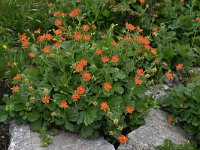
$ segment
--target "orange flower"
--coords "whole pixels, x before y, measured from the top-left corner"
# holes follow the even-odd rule
[[[63,109],[68,108],[68,103],[66,101],[62,101],[59,105],[60,108],[65,108]]]
[[[155,60],[157,64],[158,63],[161,61],[157,59]]]
[[[49,41],[53,39],[53,37],[51,34],[47,33],[44,33],[46,34],[43,34],[44,38],[48,39],[46,40]]]
[[[105,55],[102,57],[102,61],[105,63],[109,61],[109,57]]]
[[[142,48],[139,48],[138,51],[138,53],[142,53]]]
[[[112,58],[111,62],[117,63],[119,60],[118,56],[112,56]]]
[[[81,10],[78,8],[74,8],[69,14],[70,17],[74,17],[81,13]]]
[[[97,49],[99,50],[96,50],[95,54],[98,54],[96,55],[102,54],[102,49]]]
[[[157,16],[159,15],[154,13],[153,16],[155,17],[159,17]]]
[[[37,38],[37,42],[41,42],[45,40],[45,36],[43,35],[42,35]]]
[[[17,74],[13,79],[13,80],[17,80],[21,79],[24,75],[25,74]]]
[[[109,109],[109,106],[107,102],[102,102],[100,108],[102,110],[105,112]]]
[[[57,10],[54,14],[54,16],[59,16],[60,14],[59,10],[58,12]]]
[[[28,55],[33,58],[37,55],[33,52],[30,52]]]
[[[107,83],[104,83],[104,90],[109,92],[112,87],[110,83],[109,82],[105,82]]]
[[[132,113],[134,112],[135,108],[132,106],[127,106],[126,108],[126,112],[131,114]]]
[[[82,74],[82,78],[84,81],[88,81],[92,78],[91,77],[90,73],[84,71]]]
[[[82,64],[78,63],[77,63],[74,68],[75,68],[76,72],[82,72],[84,67]]]
[[[144,31],[139,27],[141,26],[137,26],[136,29],[138,32],[142,33]]]
[[[62,31],[59,29],[58,29],[54,31],[55,35],[62,35]]]
[[[140,79],[138,79],[140,78],[136,76],[134,79],[135,84],[138,85],[142,84],[143,81]]]
[[[21,41],[26,40],[27,37],[25,33],[23,34],[22,34],[18,36]]]
[[[132,30],[136,30],[135,29],[134,25],[130,24],[127,22],[126,21],[125,26],[126,28],[132,31]]]
[[[22,47],[26,47],[30,44],[28,40],[24,39],[26,40],[21,41],[22,45]]]
[[[173,79],[173,74],[170,72],[166,72],[165,75],[168,79],[169,80]]]
[[[119,135],[118,137],[118,141],[122,144],[126,144],[128,140],[128,137],[123,135]]]
[[[90,39],[90,35],[84,35],[84,37],[83,37],[85,41],[89,41]]]
[[[158,30],[158,26],[154,26],[153,29],[153,31],[157,31]]]
[[[88,61],[86,59],[82,59],[78,62],[85,67],[87,65]]]
[[[13,93],[18,92],[19,88],[19,86],[18,85],[14,85],[12,88],[12,91]]]
[[[79,96],[76,92],[75,94],[70,97],[75,101],[73,102],[77,102],[80,98],[80,94]]]
[[[138,76],[143,76],[144,72],[143,69],[138,69],[137,68],[136,73]]]
[[[200,18],[198,17],[197,16],[196,21],[200,21]]]
[[[176,66],[176,70],[178,70],[182,69],[183,65],[184,64],[179,64]]]
[[[79,95],[83,95],[86,91],[85,88],[81,85],[78,87],[77,88],[75,93]]]
[[[62,20],[61,19],[57,19],[55,22],[55,26],[58,26],[62,24]]]
[[[167,122],[171,124],[173,120],[172,117],[168,117],[167,120]]]
[[[49,5],[47,6],[52,7],[53,3],[52,5],[52,2],[47,4]]]
[[[124,38],[127,42],[131,42],[132,40],[132,38],[128,36],[124,36]]]
[[[45,45],[43,49],[42,50],[43,53],[50,53],[50,47],[46,45]]]
[[[54,45],[57,49],[60,47],[60,43],[59,42],[55,42]]]
[[[156,49],[152,49],[151,52],[153,55],[157,55],[157,50]]]
[[[113,41],[111,44],[114,46],[118,46],[119,44],[117,42]]]
[[[82,34],[79,32],[75,32],[74,35],[74,40],[80,40],[82,38]]]
[[[50,96],[44,96],[46,97],[42,97],[42,102],[45,103],[49,103],[50,101]]]
[[[39,34],[41,31],[41,29],[38,29],[34,31],[35,34]]]
[[[82,27],[82,30],[86,32],[88,32],[90,28],[89,25],[85,25],[85,23]]]
[[[67,15],[64,13],[60,13],[61,18],[62,17],[65,17]]]

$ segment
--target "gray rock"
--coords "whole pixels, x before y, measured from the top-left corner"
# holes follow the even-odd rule
[[[145,119],[145,125],[142,126],[128,134],[128,136],[129,140],[127,144],[122,145],[117,149],[120,150],[154,150],[158,145],[162,145],[165,139],[169,139],[173,141],[174,143],[178,144],[182,144],[191,139],[191,137],[184,132],[181,128],[174,126],[168,123],[166,117],[167,113],[163,111],[156,109],[152,109],[148,114],[146,118]]]
[[[152,95],[152,98],[156,100],[157,100],[161,97],[166,95],[167,94],[166,90],[170,89],[170,87],[164,84],[160,85],[157,85],[150,87],[150,89],[145,92],[145,95],[149,96],[147,95]]]
[[[79,135],[65,132],[53,137],[52,138],[53,143],[47,147],[44,147],[46,148],[40,146],[40,141],[38,133],[34,132],[31,132],[28,125],[23,125],[19,126],[14,123],[12,123],[10,127],[11,141],[10,145],[8,149],[9,150],[115,150],[114,146],[106,141],[102,138],[91,140],[81,138]]]

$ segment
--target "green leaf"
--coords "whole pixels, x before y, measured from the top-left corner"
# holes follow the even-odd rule
[[[42,125],[41,119],[34,122],[31,122],[30,125],[30,129],[33,131],[39,131],[41,129],[41,125]]]
[[[87,138],[93,135],[94,130],[93,129],[91,126],[83,126],[81,129],[81,133],[80,131],[81,137],[86,138]]]
[[[65,129],[71,131],[73,131],[73,126],[71,122],[70,124],[70,122],[66,120],[65,123]]]
[[[28,120],[31,122],[33,122],[39,119],[40,117],[40,113],[37,111],[33,111],[29,113],[28,116]]]
[[[6,121],[7,117],[8,119],[8,114],[5,112],[1,112],[0,115],[0,122],[2,122]]]
[[[123,94],[124,92],[124,88],[120,86],[122,85],[119,83],[115,83],[113,86],[113,90],[119,94]]]
[[[97,114],[97,109],[93,107],[88,109],[84,112],[83,117],[83,123],[87,126],[94,122],[95,118],[96,120]]]
[[[68,120],[74,122],[78,121],[79,117],[79,113],[78,112],[75,108],[69,108],[67,112],[67,116]]]
[[[122,71],[121,70],[113,74],[113,77],[116,78],[121,79],[121,80],[126,78],[126,74]]]

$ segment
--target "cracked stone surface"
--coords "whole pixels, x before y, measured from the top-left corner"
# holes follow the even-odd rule
[[[128,134],[128,136],[129,140],[127,144],[122,145],[117,149],[120,150],[155,150],[155,149],[158,145],[162,145],[165,139],[169,139],[173,141],[174,143],[178,144],[182,144],[190,140],[191,138],[190,136],[185,133],[182,129],[176,126],[174,126],[168,123],[166,117],[167,113],[161,110],[157,109],[152,109],[148,114],[146,118],[145,119],[145,125],[142,126]]]
[[[40,146],[40,141],[38,133],[34,132],[31,132],[28,125],[23,125],[19,126],[14,123],[12,123],[10,127],[11,141],[8,150],[115,150],[114,146],[102,138],[91,140],[81,138],[79,135],[71,133],[63,132],[60,134],[56,136],[52,137],[52,144],[45,148]]]

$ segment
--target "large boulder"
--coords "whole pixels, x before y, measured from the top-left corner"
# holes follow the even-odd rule
[[[14,123],[12,123],[10,128],[11,140],[8,150],[115,150],[114,146],[106,141],[102,138],[91,140],[81,138],[79,135],[65,132],[53,137],[52,138],[53,143],[47,147],[44,147],[46,148],[39,146],[41,145],[38,133],[34,132],[31,132],[28,125],[23,125],[19,126]]]
[[[185,133],[182,129],[176,126],[174,126],[168,123],[166,117],[167,113],[161,110],[156,109],[152,109],[148,114],[146,118],[145,119],[145,125],[142,126],[128,134],[128,136],[129,140],[127,144],[119,146],[118,150],[154,150],[158,145],[162,145],[165,139],[169,139],[173,141],[174,143],[178,144],[182,144],[191,139],[191,137]]]

